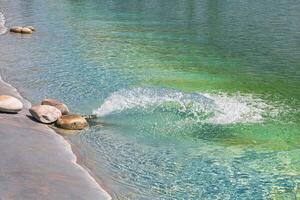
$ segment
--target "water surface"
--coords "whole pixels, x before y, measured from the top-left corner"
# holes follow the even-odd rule
[[[300,103],[300,2],[292,0],[274,1],[201,0],[157,1],[112,0],[108,1],[97,0],[56,1],[19,0],[0,2],[0,9],[5,15],[7,26],[20,24],[37,26],[38,31],[30,36],[24,36],[8,33],[0,37],[1,69],[4,79],[17,87],[24,96],[34,103],[38,103],[45,97],[58,98],[68,104],[72,111],[85,114],[95,113],[100,117],[91,128],[68,138],[78,149],[84,163],[96,174],[115,197],[121,199],[300,199],[300,149],[299,107]]]

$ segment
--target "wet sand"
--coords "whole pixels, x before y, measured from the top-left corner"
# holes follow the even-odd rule
[[[15,88],[0,80],[0,94],[11,95],[17,97],[24,103],[24,110],[18,114],[6,114],[0,113],[0,150],[1,154],[0,165],[0,199],[5,200],[53,200],[90,200],[111,199],[110,195],[102,189],[92,176],[81,166],[76,163],[77,159],[72,151],[69,143],[61,136],[45,125],[36,122],[30,119],[28,110],[30,103],[21,97]]]

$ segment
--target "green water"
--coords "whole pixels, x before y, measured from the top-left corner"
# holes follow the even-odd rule
[[[159,1],[109,0],[75,0],[53,1],[24,0],[20,1],[4,1],[0,3],[0,9],[5,15],[7,25],[32,24],[39,30],[31,36],[21,36],[8,33],[0,36],[0,68],[4,79],[18,88],[23,95],[35,104],[47,97],[62,99],[74,112],[98,114],[99,118],[89,129],[67,138],[72,142],[80,155],[83,163],[94,173],[115,199],[300,199],[300,117],[299,113],[300,99],[300,2],[292,0],[273,1],[203,0]]]

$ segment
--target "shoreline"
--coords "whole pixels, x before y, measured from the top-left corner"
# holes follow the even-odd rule
[[[2,140],[0,142],[0,149],[3,154],[0,163],[1,168],[0,171],[1,181],[0,191],[2,198],[23,199],[112,199],[111,195],[101,187],[96,178],[91,175],[86,167],[81,165],[76,154],[72,151],[72,145],[62,136],[46,125],[35,122],[28,118],[31,103],[21,96],[17,89],[2,79],[3,74],[0,72],[0,94],[10,95],[16,97],[21,100],[24,105],[23,110],[17,114],[12,114],[0,113],[0,132]]]

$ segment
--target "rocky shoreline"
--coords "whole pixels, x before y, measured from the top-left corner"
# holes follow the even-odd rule
[[[57,199],[88,200],[111,199],[111,196],[104,190],[100,186],[95,180],[83,167],[78,164],[76,155],[72,152],[71,145],[60,135],[46,125],[32,121],[29,117],[28,109],[32,106],[29,102],[22,98],[18,91],[10,85],[0,79],[0,94],[5,95],[9,95],[18,98],[23,104],[25,109],[16,114],[0,113],[0,150],[2,153],[2,158],[0,161],[0,195],[1,199],[27,200],[36,199]]]

